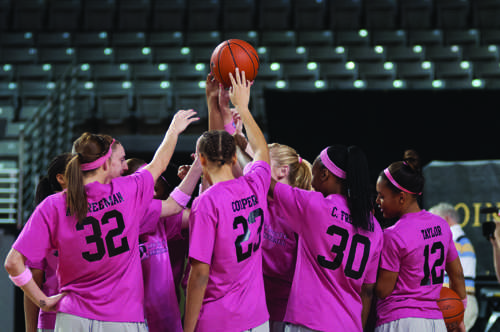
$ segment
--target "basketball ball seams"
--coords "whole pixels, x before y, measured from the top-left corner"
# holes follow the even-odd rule
[[[246,45],[241,45],[237,42],[233,41],[231,43],[235,45],[236,46],[240,47],[247,55],[251,61],[252,63],[253,72],[253,76],[256,76],[256,68],[253,57],[255,57],[255,53],[254,55],[253,52],[249,52],[245,46]],[[233,56],[233,60],[234,62],[234,58]]]

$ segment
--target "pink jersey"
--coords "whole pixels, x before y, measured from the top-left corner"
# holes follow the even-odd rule
[[[283,321],[285,314],[294,274],[297,254],[297,235],[291,228],[276,204],[272,200],[268,202],[269,208],[269,217],[264,225],[262,241],[263,255],[263,263],[264,283],[266,295],[266,301],[270,316],[270,320],[275,321]]]
[[[445,220],[438,216],[423,210],[416,213],[405,214],[392,226],[384,230],[384,246],[381,256],[380,267],[386,270],[399,273],[395,287],[391,295],[377,303],[377,326],[389,322],[403,318],[413,317],[435,319],[441,319],[442,315],[435,301],[439,298],[445,272],[445,265],[458,257],[450,228]]]
[[[144,299],[145,311],[149,332],[169,331],[174,332],[182,332],[181,318],[176,293],[167,243],[168,240],[180,234],[183,212],[170,217],[160,219],[155,232],[141,235],[140,238],[140,248],[142,268],[144,283]],[[159,218],[161,211],[161,201],[153,199],[153,203],[150,207],[151,212],[147,214],[148,218]]]
[[[262,271],[262,229],[264,222],[264,213],[267,209],[267,193],[271,180],[270,166],[265,162],[259,161],[254,163],[247,175],[231,180],[217,183],[198,196],[193,203],[190,218],[190,238],[189,257],[210,265],[210,275],[197,325],[197,331],[241,331],[259,326],[269,319],[265,299]]]
[[[58,263],[58,254],[56,250],[52,250],[41,262],[35,263],[28,260],[25,263],[27,267],[42,270],[44,273],[44,278],[43,282],[41,286],[41,290],[48,296],[55,295],[59,293],[59,284],[57,278],[56,272]],[[39,309],[38,322],[37,329],[45,329],[52,330],[55,328],[56,314],[55,312],[47,312]]]
[[[357,229],[351,223],[351,218],[345,197],[341,195],[330,195],[325,198],[321,193],[294,188],[288,185],[277,183],[274,192],[274,200],[292,229],[299,235],[296,267],[285,317],[285,321],[315,330],[326,331],[337,331],[340,325],[344,331],[363,331],[361,316],[362,310],[361,288],[363,284],[374,284],[376,280],[379,258],[383,240],[382,230],[376,219],[372,217],[370,230]]]
[[[39,261],[45,257],[50,250],[57,249],[59,254],[58,277],[61,291],[68,294],[59,301],[58,311],[90,319],[120,322],[144,322],[143,300],[144,292],[139,250],[139,238],[140,228],[144,232],[154,230],[158,221],[149,219],[140,224],[154,195],[154,181],[148,170],[142,170],[132,175],[113,179],[110,184],[92,183],[85,186],[88,202],[88,215],[80,224],[74,216],[67,216],[66,192],[51,195],[38,205],[13,246],[17,250],[32,261]]]

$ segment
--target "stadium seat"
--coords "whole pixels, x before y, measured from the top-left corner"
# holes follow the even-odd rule
[[[140,32],[115,32],[110,35],[111,46],[116,47],[142,47],[146,46],[147,42],[146,37],[146,33],[138,31]]]
[[[189,47],[173,46],[168,47],[157,47],[153,48],[153,63],[185,63],[190,62],[192,58],[191,55],[191,50]]]
[[[82,0],[59,0],[57,1],[47,1],[48,7],[47,21],[48,23],[47,27],[49,31],[76,31],[81,26],[80,22],[81,16],[81,12]]]
[[[279,31],[271,30],[263,30],[260,34],[260,40],[259,45],[268,47],[273,46],[292,46],[296,45],[296,32],[292,30],[283,30]]]
[[[341,46],[366,46],[370,45],[371,41],[371,37],[369,31],[364,29],[358,30],[344,30],[336,32],[335,44]]]
[[[499,51],[497,45],[482,45],[480,46],[467,46],[463,48],[463,59],[465,60],[477,62],[488,61],[488,62],[493,61],[500,61],[500,56]]]
[[[457,45],[464,46],[466,45],[475,46],[479,45],[480,41],[480,32],[476,29],[461,29],[457,30],[453,29],[447,29],[444,33],[444,45]]]
[[[35,48],[30,48],[24,47],[22,48],[2,48],[0,51],[0,63],[14,64],[29,63],[38,63],[38,50]]]
[[[208,74],[210,70],[209,64],[201,63],[197,64],[191,63],[181,63],[172,65],[170,69],[173,81],[193,81],[196,83],[200,81],[205,81]]]
[[[0,0],[0,31],[8,31],[6,30],[10,27],[11,7],[11,1],[9,0]]]
[[[429,61],[424,61],[422,62],[414,62],[398,63],[397,68],[397,78],[405,80],[434,80],[434,64]]]
[[[386,60],[386,52],[384,47],[380,46],[354,46],[347,49],[348,54],[347,59],[357,62],[382,62]]]
[[[19,140],[15,139],[3,139],[1,140],[0,141],[0,155],[1,159],[8,158],[15,158],[17,159],[20,154],[20,147]]]
[[[251,30],[249,31],[222,31],[222,36],[223,34],[222,40],[235,39],[239,39],[247,41],[249,43],[255,47],[259,46],[260,35],[257,31]]]
[[[222,1],[221,10],[222,22],[222,26],[223,30],[228,31],[234,31],[255,30],[257,29],[256,22],[256,0],[239,0],[237,1]]]
[[[433,17],[433,0],[400,0],[399,3],[400,9],[400,13],[401,27],[404,29],[429,29],[432,27]]]
[[[7,120],[8,122],[12,122],[15,120],[16,114],[16,110],[12,107],[5,106],[0,104],[0,118]]]
[[[321,64],[320,78],[324,80],[354,80],[358,79],[358,67],[359,67],[356,63],[352,62],[347,62],[345,63],[327,63]]]
[[[473,63],[466,61],[455,61],[451,62],[441,62],[435,64],[435,77],[438,79],[466,79],[471,80],[473,72]]]
[[[380,62],[378,63],[359,63],[359,78],[366,80],[389,80],[392,82],[396,77],[396,65],[391,62]]]
[[[174,102],[173,110],[186,109],[193,109],[197,111],[197,115],[202,119],[206,119],[208,116],[208,112],[206,102],[205,84],[205,80],[199,81],[192,80],[190,81],[177,81],[173,82]]]
[[[481,41],[481,45],[496,45],[500,44],[500,29],[481,29],[480,32],[481,36],[480,41]]]
[[[190,47],[199,46],[209,46],[213,47],[219,44],[222,40],[221,33],[215,29],[210,31],[189,31],[185,33],[185,42],[184,40],[185,45]]]
[[[362,25],[361,23],[362,11],[362,0],[339,0],[335,1],[329,1],[329,12],[328,23],[330,28],[336,30],[351,30],[360,29]]]
[[[484,79],[500,79],[500,65],[498,61],[481,61],[483,62],[478,62],[474,63],[474,77],[476,77]]]
[[[320,68],[318,64],[314,62],[306,63],[283,63],[283,75],[284,79],[289,81],[296,80],[309,80],[314,81],[319,79]]]
[[[407,82],[403,80],[381,79],[369,79],[371,80],[366,80],[366,88],[372,90],[385,90],[406,89],[407,87]]]
[[[13,82],[0,82],[0,107],[15,110],[19,107],[19,87],[17,83]]]
[[[258,13],[258,25],[259,29],[264,30],[291,30],[292,26],[291,24],[292,14],[292,0],[255,0],[259,2],[258,3],[259,12]]]
[[[79,48],[77,52],[77,57],[78,63],[111,63],[115,61],[115,53],[112,48],[102,47],[90,47],[86,48]]]
[[[160,124],[165,122],[165,120],[173,116],[172,101],[172,88],[169,81],[135,81],[135,93],[137,100],[137,108],[136,117],[141,123],[146,125],[151,124]]]
[[[218,44],[215,44],[211,46],[199,46],[191,47],[191,61],[195,63],[204,63],[209,64],[213,52],[215,48]]]
[[[114,24],[116,12],[116,6],[117,8],[116,0],[85,0],[83,3],[83,30],[88,32],[93,31],[99,32],[100,31],[112,31],[114,28]]]
[[[52,94],[56,86],[56,83],[47,81],[28,81],[26,80],[19,83],[20,88],[20,92],[21,104],[23,109],[27,106],[38,106]]]
[[[69,32],[41,32],[36,35],[36,47],[71,47],[72,43],[72,34]]]
[[[126,63],[116,64],[102,64],[98,63],[92,66],[93,75],[92,77],[97,81],[131,81],[131,72],[130,65]]]
[[[434,46],[426,46],[426,58],[431,61],[437,62],[448,61],[458,61],[462,59],[462,48],[456,45],[452,46],[441,46],[438,45]]]
[[[476,0],[471,2],[472,8],[473,22],[473,26],[482,29],[500,29],[500,20],[497,18],[500,17],[500,0]]]
[[[188,0],[164,0],[160,1],[153,1],[152,18],[152,30],[162,32],[167,31],[185,31],[186,21],[185,15],[186,11],[186,4]]]
[[[170,31],[168,32],[151,32],[149,35],[149,39],[148,43],[151,47],[174,46],[178,47],[184,45],[184,34],[179,31]]]
[[[436,22],[437,28],[446,29],[452,28],[455,29],[460,29],[467,28],[469,23],[469,11],[470,9],[468,0],[435,0]]]
[[[305,91],[312,92],[320,90],[323,90],[328,88],[326,82],[322,81],[307,80],[301,79],[295,79],[287,82],[287,88],[288,90],[297,91]]]
[[[301,46],[297,47],[293,46],[276,46],[267,48],[268,52],[268,57],[269,61],[274,62],[300,62],[305,63],[307,59],[308,55],[307,48]]]
[[[14,78],[16,66],[14,66],[10,64],[5,64],[0,66],[0,82],[4,82],[8,83],[14,81]]]
[[[283,79],[283,67],[280,63],[276,63],[270,64],[266,63],[260,65],[258,74],[258,78],[255,82],[255,85],[259,85],[259,82],[265,81],[266,82],[273,81],[273,82],[278,80]]]
[[[307,61],[326,62],[345,62],[347,58],[347,53],[344,47],[340,46],[335,47],[333,46],[314,46],[308,48],[308,56]]]
[[[116,49],[116,61],[119,63],[151,63],[153,60],[152,48],[148,47],[120,47]]]
[[[136,81],[168,81],[171,77],[170,71],[171,65],[167,64],[159,64],[142,63],[138,64],[134,64],[132,72],[133,80]],[[142,86],[139,86],[140,89]],[[136,85],[136,89],[138,88]]]
[[[327,1],[319,0],[295,0],[293,7],[293,25],[294,29],[298,31],[303,30],[322,30],[326,28],[326,17]]]
[[[423,46],[436,45],[442,45],[444,40],[443,34],[442,30],[437,29],[431,30],[426,30],[416,29],[408,31],[408,41],[409,45],[419,45]]]
[[[151,13],[150,0],[121,0],[118,2],[117,15],[117,29],[120,31],[145,31],[149,30],[150,15]]]
[[[399,62],[422,62],[425,58],[425,48],[416,44],[415,46],[390,46],[386,47],[386,58],[388,61]]]
[[[53,72],[52,64],[46,63],[48,64],[25,64],[17,66],[16,75],[16,79],[19,83],[27,80],[44,81],[51,81],[54,79]]]
[[[81,126],[90,122],[96,122],[96,104],[95,87],[93,82],[89,81],[79,81],[76,86],[74,98],[74,109],[73,120],[77,126]]]
[[[12,2],[12,27],[14,31],[42,31],[45,27],[44,25],[46,9],[46,4],[45,0],[17,0]]]
[[[2,47],[27,47],[27,48],[35,46],[35,41],[33,32],[4,32],[0,34],[0,44]]]
[[[75,64],[77,58],[75,49],[70,47],[44,47],[38,49],[39,61],[40,63],[44,64],[48,63],[53,64],[65,64],[69,65],[71,64]]]
[[[76,47],[105,47],[110,46],[110,37],[107,32],[78,32],[73,34],[73,45]]]
[[[297,45],[302,46],[332,46],[334,41],[334,33],[330,30],[302,30],[297,32]]]
[[[364,7],[365,26],[369,29],[392,29],[396,28],[398,8],[396,0],[369,0],[364,2]]]
[[[95,87],[97,102],[97,118],[99,119],[108,125],[123,125],[132,115],[131,111],[133,104],[133,91],[134,91],[132,82],[128,81],[120,81],[116,82],[108,81],[95,81]]]
[[[371,42],[373,45],[392,46],[403,46],[407,45],[407,41],[406,30],[394,29],[392,30],[374,30],[371,35]]]
[[[187,30],[192,31],[198,31],[217,30],[220,28],[219,23],[220,18],[221,0],[188,0],[187,13]]]

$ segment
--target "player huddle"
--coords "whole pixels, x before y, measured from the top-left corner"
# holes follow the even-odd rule
[[[373,199],[367,161],[362,150],[354,146],[332,145],[322,150],[311,165],[291,148],[277,143],[268,144],[248,108],[251,84],[238,69],[231,76],[232,87],[227,91],[209,76],[207,80],[207,102],[209,109],[209,130],[198,139],[194,162],[180,184],[168,196],[158,197],[158,185],[174,151],[178,136],[196,119],[194,110],[180,111],[175,115],[163,141],[149,164],[140,165],[130,176],[116,176],[116,169],[124,159],[121,145],[109,136],[86,133],[76,140],[64,175],[64,185],[37,206],[6,258],[5,266],[12,280],[43,312],[56,311],[55,327],[38,326],[56,331],[246,331],[363,331],[372,312],[376,331],[447,331],[437,302],[446,270],[452,288],[462,299],[466,298],[462,268],[446,221],[420,208],[418,204],[424,181],[418,160],[407,154],[404,161],[393,163],[380,173],[376,185],[378,204],[384,216],[398,221],[383,231],[373,214]],[[189,228],[189,277],[187,282],[184,318],[182,325],[165,241],[180,234],[182,228]],[[52,294],[42,290],[28,267],[38,269],[57,250],[57,288]],[[200,194],[187,209],[192,193],[198,184],[201,175]],[[166,260],[149,260],[157,254],[166,254]],[[465,331],[462,323],[455,329]],[[229,99],[235,108],[229,109]]]

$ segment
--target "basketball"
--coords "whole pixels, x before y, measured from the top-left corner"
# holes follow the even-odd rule
[[[235,68],[238,67],[240,71],[244,71],[246,79],[249,81],[253,81],[257,75],[259,67],[259,57],[254,47],[245,41],[237,39],[229,39],[219,44],[214,50],[212,54],[210,63],[211,71],[214,76],[219,83],[223,84],[226,88],[231,86],[231,82],[229,77],[229,73],[235,74]]]
[[[447,328],[449,330],[457,327],[459,323],[463,320],[464,316],[464,307],[461,299],[456,292],[451,289],[447,287],[442,287],[440,294],[440,298],[436,301],[443,315],[444,320]]]

